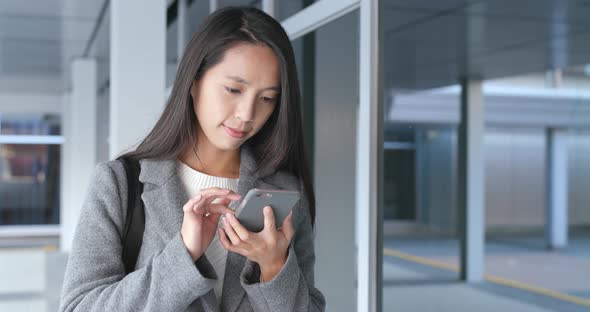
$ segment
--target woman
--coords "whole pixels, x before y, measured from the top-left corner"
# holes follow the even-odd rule
[[[124,156],[140,160],[140,181],[145,185],[142,197],[145,209],[145,231],[135,270],[126,276],[122,256],[121,234],[124,226],[127,202],[127,184],[124,167],[120,161],[110,161],[97,166],[77,227],[64,281],[60,311],[324,311],[325,298],[314,286],[314,263],[313,226],[315,214],[315,199],[303,143],[300,97],[293,53],[289,39],[279,23],[263,12],[252,8],[225,8],[212,13],[193,37],[181,61],[170,98],[158,122],[136,150]],[[259,233],[248,232],[238,221],[229,207],[254,187],[265,189],[291,189],[300,191],[302,199],[282,225],[275,225],[271,208],[264,207],[265,228]]]

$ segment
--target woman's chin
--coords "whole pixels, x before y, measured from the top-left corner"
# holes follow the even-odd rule
[[[225,138],[222,140],[220,140],[215,143],[214,142],[215,147],[219,149],[219,150],[228,151],[232,151],[240,148],[241,146],[244,142],[243,140],[239,140],[232,138],[229,139]]]

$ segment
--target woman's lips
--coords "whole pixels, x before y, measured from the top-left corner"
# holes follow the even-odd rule
[[[227,133],[231,136],[235,138],[242,138],[246,136],[247,132],[243,132],[233,128],[223,125],[224,128]]]

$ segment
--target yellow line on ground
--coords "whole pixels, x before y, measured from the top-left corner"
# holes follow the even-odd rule
[[[47,245],[42,247],[43,250],[49,252],[57,251],[57,246],[55,245]]]
[[[588,307],[590,307],[590,300],[562,293],[552,290],[536,286],[530,285],[520,282],[491,275],[487,274],[485,276],[485,280],[489,282],[522,290],[554,298]],[[384,255],[390,256],[417,263],[437,268],[455,272],[459,271],[458,267],[439,261],[405,253],[388,248],[383,248]]]
[[[14,252],[33,251],[39,251],[50,252],[57,251],[58,249],[56,245],[44,245],[46,246],[41,246],[21,247],[4,247],[0,248],[0,252]]]
[[[590,300],[562,293],[552,290],[512,280],[490,275],[486,275],[486,280],[490,282],[511,287],[516,288],[535,293],[551,297],[565,301],[578,304],[583,306],[590,307]]]
[[[384,254],[395,257],[405,260],[421,264],[438,268],[451,271],[458,272],[458,268],[450,264],[449,264],[434,260],[405,253],[393,250],[394,249],[384,248]]]

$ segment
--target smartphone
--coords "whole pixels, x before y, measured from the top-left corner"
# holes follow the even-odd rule
[[[249,191],[236,209],[236,217],[245,228],[252,232],[259,232],[263,230],[264,226],[264,221],[263,208],[266,206],[271,206],[274,214],[277,228],[281,226],[284,220],[288,215],[298,201],[300,196],[298,191],[282,190],[267,190],[254,188]]]

